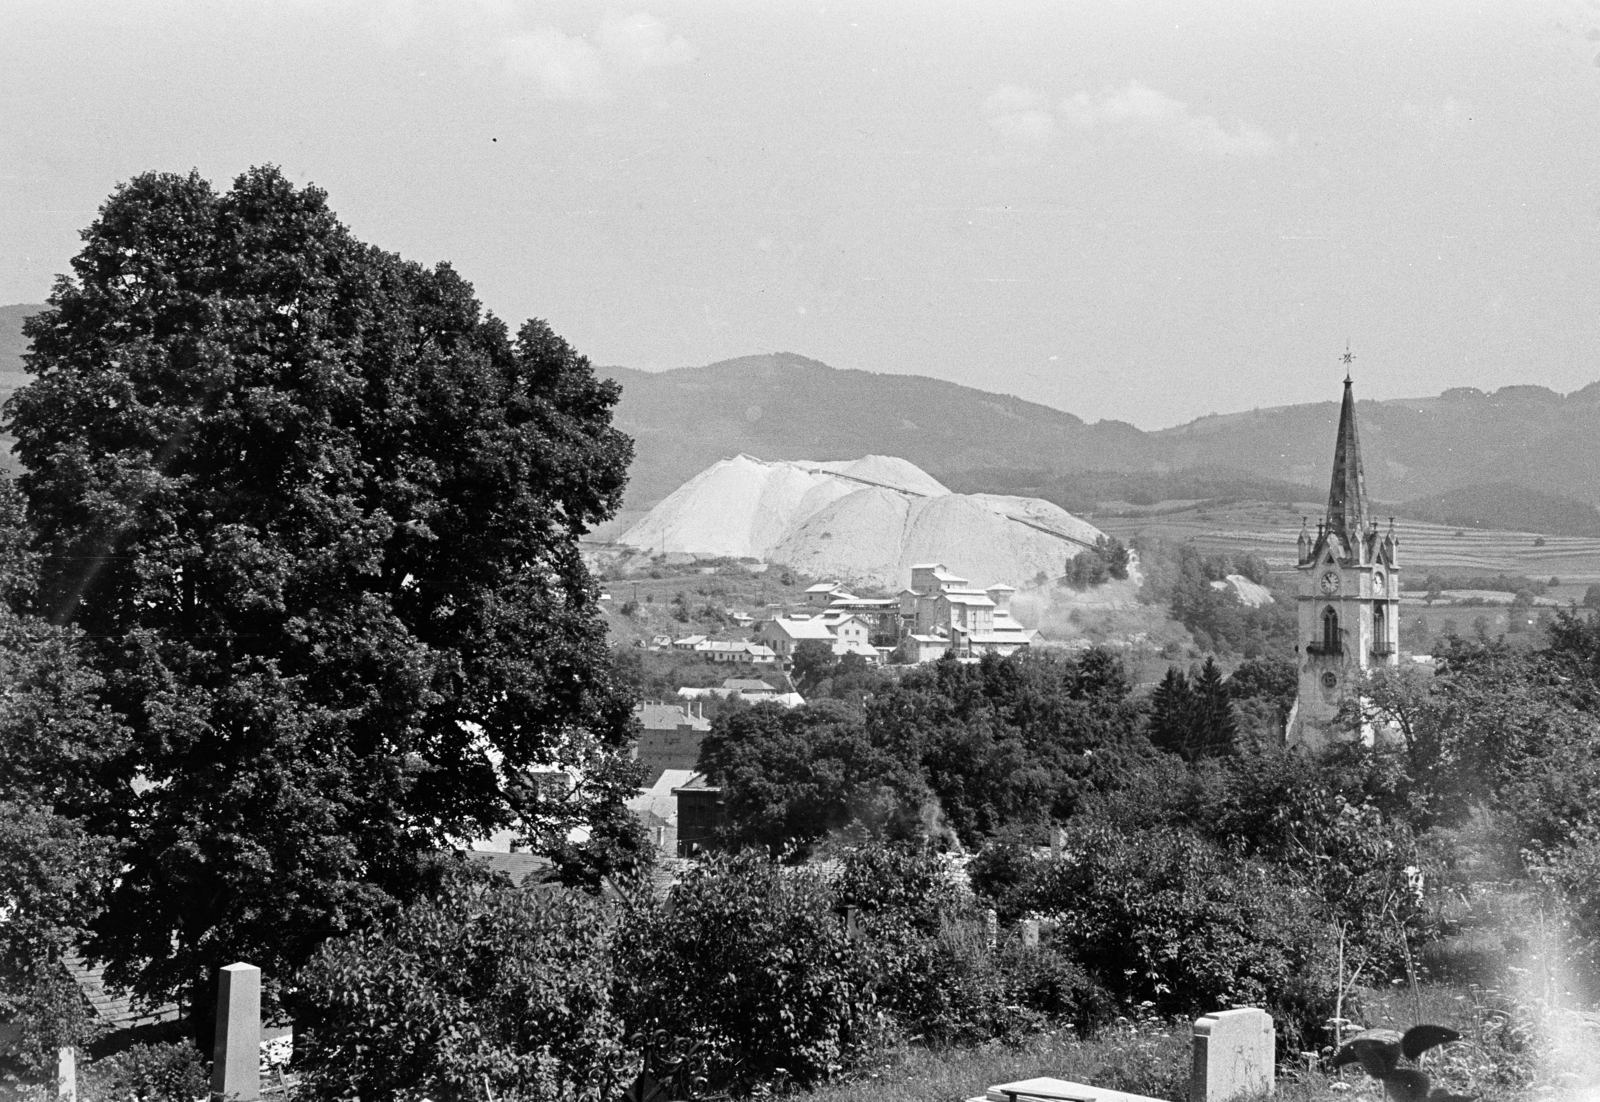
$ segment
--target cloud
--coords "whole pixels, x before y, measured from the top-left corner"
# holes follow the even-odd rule
[[[609,98],[610,93],[599,50],[581,38],[569,36],[554,28],[543,27],[526,33],[503,37],[493,47],[502,61],[505,73],[514,79],[532,79],[546,98],[598,102]]]
[[[680,64],[693,59],[696,51],[684,37],[673,33],[663,21],[643,11],[626,17],[607,16],[591,33],[570,34],[554,26],[529,24],[522,6],[509,0],[371,0],[369,22],[384,44],[394,49],[422,37],[443,35],[455,38],[473,55],[495,60],[502,76],[514,82],[533,84],[544,98],[593,103],[611,99],[630,73]]]
[[[639,13],[622,19],[608,19],[601,24],[597,37],[600,53],[618,64],[640,68],[663,67],[677,64],[693,59],[694,50],[683,37],[671,34],[663,22],[645,13]]]
[[[1193,152],[1216,156],[1266,156],[1274,151],[1276,143],[1265,131],[1237,119],[1228,128],[1212,116],[1195,113],[1184,103],[1135,81],[1120,89],[1106,89],[1097,94],[1081,92],[1061,104],[1061,115],[1071,125],[1085,130],[1108,126],[1156,135]]]
[[[990,126],[1008,143],[1040,150],[1053,141],[1057,133],[1057,125],[1054,116],[1047,110],[1044,98],[1025,89],[1012,85],[1004,85],[987,98],[984,105]]]

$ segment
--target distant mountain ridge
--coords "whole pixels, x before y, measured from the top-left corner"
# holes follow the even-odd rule
[[[635,438],[637,458],[629,490],[630,506],[640,507],[657,501],[717,460],[747,452],[764,460],[849,459],[873,453],[898,456],[932,473],[984,466],[1014,466],[1022,455],[1031,464],[1067,470],[1101,464],[1108,455],[1129,466],[1145,463],[1145,434],[1130,424],[1108,421],[1089,426],[1073,414],[1023,400],[929,378],[843,370],[791,353],[776,353],[656,373],[613,367],[595,369],[624,385],[615,424]]]
[[[637,457],[629,498],[633,508],[653,503],[717,459],[745,452],[765,459],[844,458],[871,452],[902,456],[941,480],[958,482],[968,489],[1007,492],[1002,483],[964,475],[1026,468],[1069,480],[1075,472],[1116,472],[1164,476],[1190,471],[1232,472],[1269,483],[1262,495],[1281,498],[1284,483],[1307,487],[1313,500],[1325,492],[1338,412],[1336,383],[1327,402],[1210,416],[1153,433],[1113,420],[1092,424],[1053,408],[921,376],[875,374],[837,369],[788,352],[654,373],[618,368],[596,369],[624,384],[616,421],[636,439]],[[1547,496],[1600,505],[1600,383],[1567,396],[1539,386],[1508,386],[1493,394],[1462,387],[1433,398],[1359,402],[1358,415],[1368,490],[1379,501],[1408,501],[1478,486],[1521,485]]]
[[[767,460],[850,459],[869,454],[900,456],[944,482],[971,492],[1018,493],[1020,473],[1056,492],[1041,495],[1079,513],[1086,502],[1118,499],[1118,481],[1147,497],[1167,486],[1174,495],[1245,496],[1254,482],[1262,499],[1283,500],[1298,486],[1312,502],[1325,495],[1338,409],[1338,385],[1330,381],[1329,401],[1210,416],[1152,433],[1115,420],[1090,424],[1063,410],[933,378],[839,369],[794,353],[773,353],[660,372],[601,366],[595,371],[624,385],[615,421],[637,443],[626,508],[646,509],[716,461],[743,453]],[[1368,491],[1377,501],[1406,502],[1407,515],[1471,518],[1480,526],[1588,534],[1590,506],[1600,506],[1600,381],[1564,397],[1545,387],[1515,384],[1490,394],[1470,387],[1451,388],[1438,397],[1357,403]],[[0,306],[0,400],[23,382],[21,321],[40,306]],[[1517,486],[1541,494],[1518,502]]]

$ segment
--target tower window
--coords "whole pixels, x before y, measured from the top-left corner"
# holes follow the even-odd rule
[[[1338,613],[1330,606],[1325,611],[1322,618],[1322,650],[1324,654],[1340,654],[1340,633]]]

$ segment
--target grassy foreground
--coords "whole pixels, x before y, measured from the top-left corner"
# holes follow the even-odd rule
[[[1428,985],[1415,992],[1399,989],[1361,992],[1361,1026],[1406,1028],[1418,1019],[1448,1025],[1462,1033],[1462,1041],[1425,1057],[1424,1066],[1437,1085],[1490,1102],[1600,1102],[1600,1016],[1518,999],[1489,988]],[[1186,1023],[1119,1024],[1083,1041],[1070,1029],[1036,1035],[1013,1047],[994,1042],[977,1047],[936,1050],[912,1047],[890,1054],[881,1065],[861,1075],[816,1089],[807,1102],[953,1102],[982,1095],[988,1086],[1042,1075],[1178,1102],[1188,1099],[1191,1026]],[[1332,1077],[1304,1062],[1285,1060],[1278,1069],[1277,1091],[1280,1102],[1386,1102],[1381,1086],[1354,1068]]]

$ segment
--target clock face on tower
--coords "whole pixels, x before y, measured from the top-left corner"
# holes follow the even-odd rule
[[[1331,595],[1338,592],[1340,585],[1340,576],[1338,572],[1333,570],[1327,570],[1321,576],[1319,582],[1320,587],[1323,593]]]
[[[1373,575],[1373,585],[1375,594],[1382,596],[1384,593],[1385,577],[1382,571],[1375,571]]]

